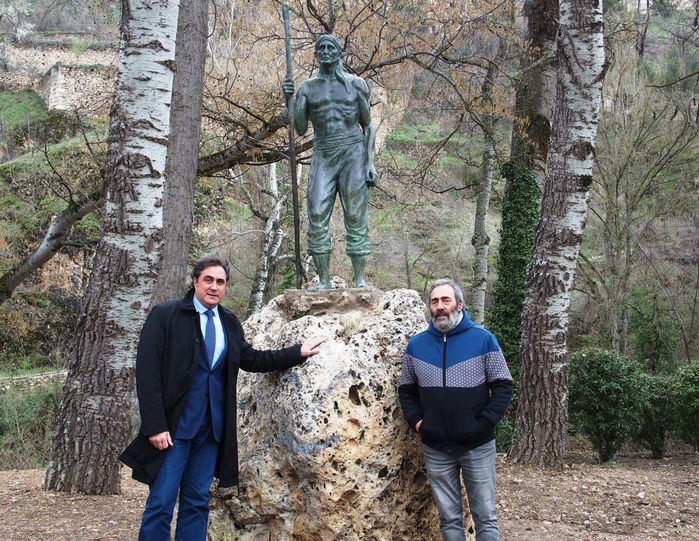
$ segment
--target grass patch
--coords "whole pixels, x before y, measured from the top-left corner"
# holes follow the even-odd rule
[[[52,176],[53,172],[47,160],[59,171],[74,163],[78,167],[83,171],[65,171],[72,174],[85,173],[84,167],[99,173],[97,164],[95,164],[85,144],[83,136],[81,135],[60,142],[49,145],[45,148],[32,150],[12,160],[0,165],[0,178],[8,181],[12,180],[36,178],[43,176]],[[93,131],[86,134],[94,149],[101,146],[105,139],[103,134]],[[70,179],[75,177],[66,173],[65,177]],[[98,159],[105,157],[98,155]]]
[[[30,90],[19,92],[0,92],[0,121],[3,127],[3,132],[1,141],[6,144],[8,135],[20,130],[24,129],[28,126],[47,121],[49,117],[48,109],[38,94]]]
[[[62,392],[59,383],[53,383],[28,391],[22,391],[14,388],[0,394],[0,470],[37,468],[45,464],[52,437],[52,427]]]

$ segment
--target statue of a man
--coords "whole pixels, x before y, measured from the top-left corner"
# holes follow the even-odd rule
[[[343,67],[341,45],[333,35],[321,35],[315,44],[315,55],[319,64],[318,74],[299,85],[293,108],[293,122],[295,130],[302,135],[307,131],[309,119],[314,129],[314,149],[307,191],[309,251],[313,258],[319,277],[319,289],[330,289],[329,261],[332,250],[329,223],[337,193],[343,208],[346,233],[346,251],[352,262],[355,287],[366,287],[365,266],[370,250],[368,234],[368,209],[369,187],[375,184],[377,177],[373,162],[375,133],[370,116],[369,90],[364,80],[348,73]],[[294,81],[287,77],[283,84],[284,93],[294,95]]]

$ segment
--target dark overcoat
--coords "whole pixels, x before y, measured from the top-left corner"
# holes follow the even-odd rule
[[[198,314],[193,304],[193,288],[182,300],[163,303],[155,306],[145,321],[140,335],[136,364],[136,378],[141,424],[138,435],[118,458],[132,469],[134,479],[149,484],[153,482],[163,462],[167,450],[160,451],[148,442],[148,436],[167,431],[175,438],[179,418],[187,399],[187,394],[203,343]],[[227,339],[225,374],[224,428],[215,473],[221,487],[234,486],[238,481],[238,464],[236,418],[237,413],[236,390],[238,371],[265,372],[289,368],[303,362],[298,345],[279,350],[255,350],[245,340],[242,326],[235,315],[219,306],[219,312]]]

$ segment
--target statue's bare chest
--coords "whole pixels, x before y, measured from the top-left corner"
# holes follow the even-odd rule
[[[349,92],[344,84],[337,82],[317,81],[309,88],[308,97],[308,102],[311,109],[322,108],[335,105],[341,107],[354,106],[356,103],[356,94],[351,87]]]

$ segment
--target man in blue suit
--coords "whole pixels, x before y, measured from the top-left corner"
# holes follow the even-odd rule
[[[207,533],[209,490],[214,475],[218,478],[220,488],[235,485],[238,480],[236,425],[236,386],[238,370],[261,372],[286,369],[302,363],[307,357],[317,354],[323,339],[311,337],[302,344],[278,350],[257,351],[245,341],[242,327],[236,316],[219,305],[224,296],[229,276],[228,262],[209,256],[196,263],[192,272],[192,288],[182,300],[163,303],[153,307],[141,331],[136,362],[136,382],[142,424],[138,436],[121,455],[121,460],[133,469],[133,478],[151,485],[143,516],[139,536],[140,541],[169,541],[174,506],[179,496],[176,539],[180,541],[205,541]]]

